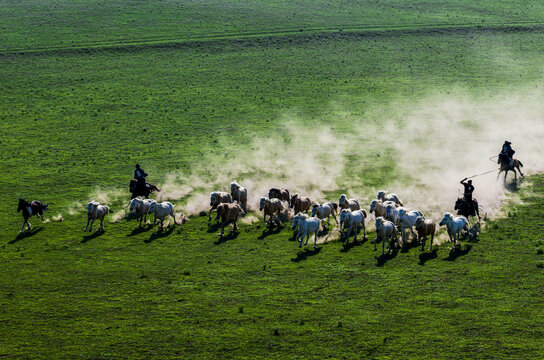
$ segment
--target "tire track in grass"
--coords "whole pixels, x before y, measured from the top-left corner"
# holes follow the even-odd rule
[[[437,33],[480,32],[528,32],[533,31],[544,32],[544,23],[531,21],[507,23],[500,22],[476,23],[445,24],[441,23],[429,24],[370,25],[349,25],[345,26],[290,29],[281,29],[258,32],[249,32],[225,34],[210,34],[199,36],[193,36],[185,38],[175,37],[162,37],[133,40],[126,40],[106,42],[87,43],[71,46],[54,46],[42,48],[12,48],[0,49],[0,56],[19,55],[33,55],[68,52],[83,52],[95,50],[108,50],[131,49],[154,47],[160,48],[165,47],[192,46],[204,43],[210,43],[272,38],[289,39],[311,35],[331,35],[340,36],[344,35],[377,36],[418,35]]]

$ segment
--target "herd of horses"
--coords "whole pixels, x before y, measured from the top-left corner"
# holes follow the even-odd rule
[[[364,240],[366,236],[365,220],[369,217],[367,211],[361,208],[361,202],[355,198],[348,199],[343,193],[337,202],[318,203],[298,194],[291,194],[286,188],[271,188],[268,193],[268,197],[260,197],[259,210],[263,215],[263,220],[271,227],[279,225],[291,219],[291,226],[294,231],[295,239],[299,241],[299,248],[307,244],[310,236],[314,237],[314,249],[320,229],[328,229],[330,225],[329,220],[331,216],[339,226],[340,239],[348,244],[352,235],[354,242],[362,229]],[[474,216],[480,221],[479,206],[477,200],[473,198],[474,204],[468,204],[462,197],[456,200],[454,208],[457,212],[457,216],[446,212],[438,225],[431,219],[426,219],[421,211],[406,208],[396,194],[389,194],[385,191],[379,191],[376,198],[369,204],[369,212],[375,215],[376,236],[374,240],[374,246],[376,251],[378,240],[382,241],[382,254],[385,254],[385,242],[388,241],[388,252],[394,247],[404,247],[407,241],[406,231],[408,229],[423,251],[427,238],[430,237],[430,250],[432,250],[433,239],[440,226],[446,226],[448,235],[455,249],[463,232],[468,232],[470,226],[469,217]],[[210,208],[208,212],[208,222],[211,222],[211,211],[217,211],[215,220],[219,222],[221,229],[220,237],[224,235],[224,228],[232,223],[234,232],[237,231],[237,220],[247,213],[248,190],[235,181],[230,184],[230,192],[215,191],[210,194]],[[171,216],[176,224],[174,205],[169,202],[158,202],[149,198],[150,193],[161,190],[152,184],[146,184],[145,188],[139,188],[133,179],[129,187],[132,197],[129,210],[137,216],[140,228],[148,213],[154,215],[154,225],[158,220],[162,230],[165,217]],[[20,233],[24,230],[25,224],[30,231],[31,225],[27,220],[34,215],[43,218],[43,212],[48,209],[48,205],[36,200],[29,202],[19,198],[18,212],[22,212],[24,220]],[[83,231],[91,230],[95,220],[100,220],[98,231],[102,230],[104,219],[110,208],[95,201],[90,201],[87,207],[87,225]],[[513,171],[517,180],[516,168],[523,177],[520,167],[524,165],[517,159],[509,159],[499,155],[498,164],[500,164],[499,175],[505,171],[505,182],[508,171]],[[401,239],[397,238],[400,231]]]

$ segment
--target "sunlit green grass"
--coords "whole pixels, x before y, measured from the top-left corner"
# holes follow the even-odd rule
[[[218,229],[199,216],[182,225],[159,233],[155,227],[137,231],[135,221],[106,222],[104,234],[83,234],[86,221],[83,208],[73,204],[86,202],[96,190],[126,191],[136,161],[144,166],[153,182],[164,183],[167,173],[198,174],[236,151],[251,151],[251,141],[282,133],[286,117],[304,126],[327,125],[339,139],[357,127],[391,113],[391,104],[410,103],[430,94],[445,94],[458,87],[475,97],[523,88],[541,81],[542,34],[538,27],[479,27],[474,24],[540,21],[540,4],[406,3],[397,1],[382,3],[228,3],[151,3],[23,2],[4,4],[0,53],[0,187],[6,192],[0,207],[0,358],[71,358],[98,359],[139,358],[483,358],[542,359],[543,207],[544,178],[534,175],[520,194],[524,205],[510,205],[508,218],[491,221],[476,242],[463,241],[462,251],[452,254],[448,243],[432,253],[413,248],[381,259],[369,241],[345,248],[337,240],[299,250],[288,225],[268,233],[263,223],[240,224],[240,233],[219,240]],[[378,154],[347,153],[347,165],[338,180],[338,188],[324,192],[334,200],[342,190],[358,186],[363,197],[371,195],[366,188],[385,185],[398,174],[395,150],[386,147]],[[171,38],[178,40],[231,33],[370,25],[400,25],[408,23],[412,28],[392,31],[299,32],[267,37],[217,39],[157,46],[119,47],[9,54],[2,50],[82,46]],[[15,210],[19,196],[51,203],[48,219],[61,212],[65,221],[44,223],[33,217],[33,230],[23,237],[17,237],[23,219]],[[435,32],[417,28],[417,24],[473,24],[463,30],[451,26]],[[129,193],[113,202],[114,213],[125,208]]]

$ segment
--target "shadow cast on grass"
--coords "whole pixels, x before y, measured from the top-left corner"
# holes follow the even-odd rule
[[[387,262],[388,261],[394,259],[397,255],[399,251],[397,248],[394,248],[391,252],[387,252],[384,254],[379,256],[375,256],[375,257],[377,261],[376,265],[379,267],[383,267]]]
[[[34,228],[30,229],[32,230],[23,231],[23,233],[19,233],[14,239],[8,242],[8,244],[12,244],[17,242],[25,238],[28,238],[33,236],[39,232],[43,230],[43,228],[41,227],[38,227]]]
[[[207,232],[210,233],[214,233],[218,231],[222,225],[218,222],[212,224],[208,224]]]
[[[304,249],[303,251],[299,251],[297,254],[297,257],[291,259],[292,262],[299,262],[303,260],[305,260],[309,257],[319,254],[321,250],[321,247],[317,247],[319,248],[311,249]]]
[[[368,240],[368,238],[364,238],[359,241],[359,240],[352,241],[348,243],[344,243],[343,241],[343,247],[339,251],[344,253],[349,251],[354,247],[362,245]]]
[[[88,242],[88,241],[98,237],[105,233],[106,232],[102,229],[95,231],[93,234],[89,235],[83,236],[83,241],[82,239],[81,243],[85,243]]]
[[[524,178],[518,178],[518,180],[513,180],[510,182],[504,182],[504,187],[508,192],[513,193],[517,192],[524,181]]]
[[[470,242],[476,243],[479,241],[478,237],[481,231],[481,223],[477,223],[470,227],[470,229],[465,234],[463,237],[466,240]]]
[[[170,226],[166,231],[162,230],[159,229],[158,231],[151,234],[149,238],[149,239],[144,240],[145,243],[150,243],[155,240],[159,238],[167,237],[168,236],[174,231],[175,227],[176,226]]]
[[[459,257],[466,255],[471,251],[472,245],[460,245],[460,249],[456,247],[451,249],[447,258],[443,259],[445,261],[454,261]]]
[[[240,231],[236,230],[238,231],[232,231],[226,236],[220,236],[218,240],[214,242],[215,245],[219,245],[229,240],[233,240],[237,238],[240,233]]]
[[[269,227],[265,230],[263,232],[258,238],[258,239],[263,240],[267,237],[271,235],[277,234],[283,230],[285,228],[282,226],[277,226],[275,227]]]
[[[424,266],[427,261],[432,260],[437,258],[437,255],[438,249],[434,248],[431,252],[424,252],[419,255],[419,265],[420,265]]]
[[[132,231],[128,236],[134,236],[148,231],[152,229],[153,228],[153,224],[152,226],[151,224],[146,226],[140,227],[138,227],[133,230]]]
[[[410,241],[405,243],[403,247],[401,249],[401,253],[406,253],[410,251],[410,249],[414,248],[419,246],[417,239],[411,239]]]

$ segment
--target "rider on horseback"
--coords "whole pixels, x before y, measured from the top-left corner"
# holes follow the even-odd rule
[[[464,187],[464,194],[463,192],[465,202],[469,208],[471,214],[475,213],[474,212],[474,205],[473,201],[472,194],[475,189],[473,185],[472,184],[472,180],[468,180],[468,182],[466,182],[467,178],[465,178],[460,182]]]
[[[145,189],[146,185],[146,183],[145,179],[148,174],[141,168],[139,164],[134,165],[136,168],[134,174],[134,179],[136,180],[137,184],[137,188],[141,190]]]
[[[513,167],[513,156],[515,152],[510,145],[512,144],[508,141],[505,141],[505,142],[502,147],[501,154],[502,154],[508,158],[510,167]]]

